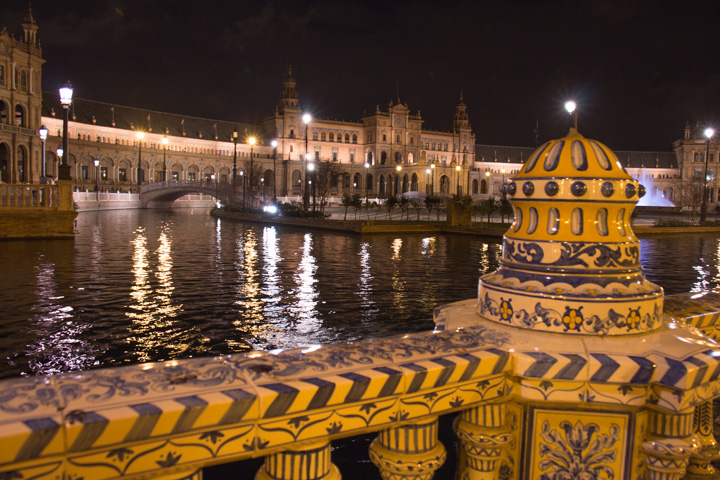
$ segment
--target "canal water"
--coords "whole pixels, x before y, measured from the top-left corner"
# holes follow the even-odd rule
[[[497,267],[501,249],[498,240],[458,235],[382,235],[362,236],[238,222],[209,217],[207,209],[178,209],[170,210],[128,210],[79,213],[75,241],[12,241],[0,243],[0,326],[0,378],[51,373],[115,365],[247,351],[254,349],[270,350],[359,339],[432,329],[432,309],[441,304],[476,297],[478,276]],[[649,278],[664,287],[667,294],[708,291],[720,288],[720,241],[714,235],[683,235],[641,240],[641,261]]]

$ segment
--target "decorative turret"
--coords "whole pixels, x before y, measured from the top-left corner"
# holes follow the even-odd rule
[[[25,21],[22,25],[24,32],[24,42],[33,45],[37,45],[37,34],[38,28],[34,19],[32,12],[31,5],[29,5],[28,15],[26,16]]]
[[[456,107],[456,111],[454,115],[454,132],[459,133],[460,129],[469,129],[470,125],[469,118],[467,112],[467,107],[463,100],[463,96],[461,92],[459,104],[458,102]]]
[[[287,78],[283,81],[283,87],[279,103],[279,109],[282,114],[287,109],[299,109],[299,96],[296,87],[296,82],[292,75],[292,69],[289,65],[288,70]]]
[[[506,189],[515,207],[515,221],[504,237],[503,255],[500,269],[481,278],[479,290],[478,313],[489,320],[522,328],[571,334],[620,335],[651,331],[659,328],[663,304],[663,289],[645,279],[641,269],[639,243],[629,224],[631,211],[646,191],[624,169],[612,151],[600,142],[584,138],[573,128],[566,137],[548,142],[536,150]]]

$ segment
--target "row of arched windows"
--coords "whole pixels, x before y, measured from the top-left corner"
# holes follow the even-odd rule
[[[327,141],[332,142],[343,143],[343,138],[344,138],[344,143],[350,143],[357,144],[358,138],[357,134],[353,133],[351,138],[350,133],[345,133],[344,136],[342,132],[333,132],[321,131],[313,130],[313,141]]]

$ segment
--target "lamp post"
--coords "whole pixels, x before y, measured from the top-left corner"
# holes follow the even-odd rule
[[[163,148],[163,182],[168,182],[167,175],[166,153],[166,152],[169,141],[166,135],[165,135],[162,140]]]
[[[67,158],[69,150],[68,145],[69,140],[68,135],[69,113],[69,109],[72,102],[73,90],[69,82],[59,89],[60,101],[64,110],[63,127],[63,147],[64,156],[61,158],[62,162],[58,169],[58,180],[71,180],[70,171],[70,167],[67,163]]]
[[[430,192],[431,196],[434,196],[434,174],[436,166],[434,162],[430,165],[431,169],[431,190]]]
[[[486,180],[486,187],[489,187],[490,185],[490,172],[488,171],[485,172]],[[486,192],[489,193],[491,189],[490,188],[486,188]],[[483,193],[485,193],[484,191]]]
[[[577,110],[577,106],[576,102],[572,100],[567,100],[564,105],[567,112],[573,116],[574,125],[574,129],[577,130],[578,126]]]
[[[702,198],[701,204],[700,221],[701,223],[706,220],[707,208],[707,199],[708,195],[707,186],[708,159],[709,151],[709,143],[715,132],[713,128],[705,128],[704,134],[706,138],[705,165],[703,181]]]
[[[135,134],[138,140],[139,150],[138,160],[137,175],[137,182],[139,188],[142,183],[143,179],[142,168],[141,158],[142,152],[142,141],[144,137],[144,132],[139,131]]]
[[[277,171],[276,173],[277,155],[277,147],[278,143],[277,140],[272,140],[271,144],[273,148],[273,183],[272,181],[273,187],[273,204],[277,204],[276,189]]]
[[[243,169],[240,173],[240,175],[242,178],[243,199],[243,210],[245,210],[246,200],[246,195],[245,180],[244,171]]]
[[[426,177],[426,192],[429,196],[430,194],[430,180],[431,170],[432,169],[428,168],[426,170],[427,179]]]
[[[402,170],[402,166],[397,164],[396,169],[397,173],[395,185],[395,195],[399,194],[398,193],[401,189],[401,185],[400,174]]]
[[[457,177],[457,193],[458,195],[462,195],[461,178],[461,167],[460,165],[456,165]]]
[[[251,196],[250,201],[252,207],[254,207],[254,184],[253,179],[254,181],[253,160],[253,149],[256,142],[256,137],[249,137],[248,142],[251,147],[250,156],[249,179],[248,179]]]
[[[41,174],[40,183],[45,185],[46,181],[46,142],[48,133],[48,129],[43,125],[39,128],[39,136],[41,140],[42,149],[41,162]]]
[[[307,168],[308,172],[308,175],[312,174],[313,180],[309,181],[309,185],[310,185],[312,190],[313,204],[313,211],[317,210],[316,209],[316,198],[315,191],[316,193],[315,163],[308,160]]]
[[[232,176],[232,180],[233,194],[235,190],[235,182],[237,165],[237,146],[238,132],[236,127],[232,134],[232,138],[234,146],[233,165]]]
[[[370,164],[367,162],[365,162],[364,166],[366,170],[365,182],[366,198],[366,203],[367,205],[368,201],[369,190],[371,186],[368,182],[369,174],[369,170]]]
[[[93,160],[96,169],[95,174],[95,186],[96,198],[99,202],[99,159],[97,158]]]
[[[308,135],[309,125],[312,120],[312,116],[308,113],[305,113],[302,118],[305,125],[305,162],[303,170],[305,176],[303,190],[303,208],[306,212],[309,208],[309,196],[308,181],[307,162],[309,161],[308,142]]]
[[[60,169],[60,165],[62,165],[63,159],[64,151],[62,147],[58,147],[56,150],[56,153],[59,160],[58,165],[58,173]],[[60,179],[59,175],[58,177],[58,181]]]

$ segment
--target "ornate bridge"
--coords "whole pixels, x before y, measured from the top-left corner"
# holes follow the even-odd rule
[[[221,202],[228,203],[231,198],[233,190],[232,184],[226,183],[220,183],[212,181],[166,181],[140,186],[140,197],[141,205],[144,209],[152,202],[166,202],[171,203],[175,200],[183,196],[194,193],[200,193],[215,197]]]

